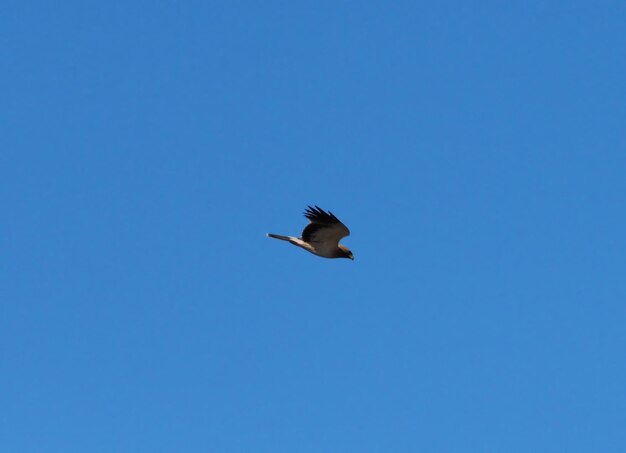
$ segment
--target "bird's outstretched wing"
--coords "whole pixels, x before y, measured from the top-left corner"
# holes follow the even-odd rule
[[[309,243],[316,244],[316,246],[332,247],[336,248],[341,238],[349,235],[350,231],[337,217],[330,212],[326,212],[317,206],[314,207],[308,206],[303,215],[311,222],[304,228],[302,235],[302,240]]]

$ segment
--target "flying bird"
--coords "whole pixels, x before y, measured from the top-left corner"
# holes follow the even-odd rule
[[[346,247],[340,244],[339,241],[350,234],[349,229],[334,215],[330,211],[326,212],[317,206],[314,207],[308,206],[303,215],[311,222],[304,229],[300,238],[292,236],[286,236],[268,233],[267,236],[271,238],[287,241],[308,251],[318,256],[326,258],[348,258],[354,260],[352,252]]]

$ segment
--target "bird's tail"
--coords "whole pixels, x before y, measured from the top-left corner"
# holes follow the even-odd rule
[[[282,235],[267,233],[267,237],[286,241],[290,241],[291,239],[291,237]]]

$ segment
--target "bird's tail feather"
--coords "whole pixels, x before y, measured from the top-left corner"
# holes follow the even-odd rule
[[[286,241],[290,241],[291,238],[289,236],[279,235],[275,234],[267,233],[267,237],[273,238]]]

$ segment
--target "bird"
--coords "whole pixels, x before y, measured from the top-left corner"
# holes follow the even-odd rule
[[[348,248],[343,245],[339,244],[339,241],[350,234],[349,229],[330,211],[327,212],[317,206],[308,206],[303,215],[309,220],[309,223],[304,229],[300,238],[269,233],[267,233],[267,237],[290,242],[292,244],[302,248],[315,255],[326,258],[347,258],[354,260],[353,254]]]

